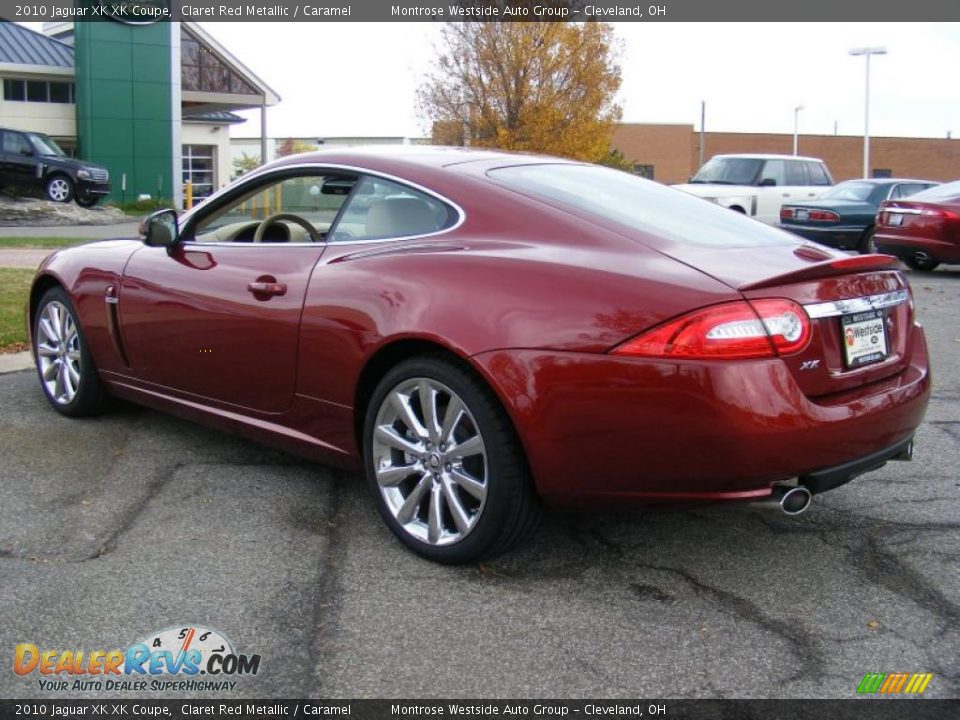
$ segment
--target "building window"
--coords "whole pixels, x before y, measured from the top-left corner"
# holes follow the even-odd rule
[[[892,169],[886,168],[874,168],[872,172],[872,178],[893,178]]]
[[[74,84],[69,82],[16,79],[4,79],[4,101],[53,103],[70,104],[74,103]]]
[[[182,29],[181,34],[181,81],[183,90],[253,95],[261,94],[194,36]]]
[[[634,163],[632,172],[639,176],[650,180],[654,180],[655,165]]]
[[[182,152],[183,183],[191,182],[195,199],[208,197],[214,191],[216,182],[215,169],[215,147],[208,145],[183,145]]]

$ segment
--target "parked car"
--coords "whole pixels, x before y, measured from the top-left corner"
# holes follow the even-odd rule
[[[785,203],[780,212],[780,227],[810,240],[839,249],[856,250],[863,253],[876,251],[873,241],[875,219],[880,203],[885,200],[903,198],[939,184],[933,181],[897,179],[862,179],[842,182],[828,189],[815,200]]]
[[[42,133],[30,132],[0,128],[0,188],[11,187],[41,190],[48,199],[55,202],[69,202],[74,199],[81,207],[92,207],[110,192],[109,173],[105,168],[85,161],[68,157],[52,138]]]
[[[108,394],[199,420],[336,465],[364,470],[380,513],[392,532],[411,549],[438,562],[464,562],[499,554],[534,532],[541,501],[571,508],[761,501],[793,514],[805,511],[812,495],[835,488],[891,459],[907,459],[931,391],[923,331],[915,321],[909,287],[894,258],[877,255],[852,257],[810,244],[680,192],[617,170],[548,157],[413,146],[407,148],[327,151],[284,158],[246,175],[181,217],[167,209],[147,219],[144,240],[112,240],[59,250],[43,262],[31,287],[29,317],[40,385],[53,408],[69,417],[99,412]]]
[[[916,194],[906,200],[892,199],[881,204],[877,218],[875,240],[878,251],[896,256],[914,270],[932,271],[941,264],[960,264],[960,181],[934,187]]]
[[[815,158],[778,155],[747,154],[743,155],[715,155],[688,182],[674,187],[769,224],[777,224],[782,203],[819,197],[834,182],[823,160]]]

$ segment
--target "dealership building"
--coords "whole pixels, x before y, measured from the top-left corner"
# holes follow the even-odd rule
[[[118,202],[144,196],[171,198],[182,204],[184,183],[190,180],[195,197],[204,197],[229,182],[232,173],[230,126],[245,121],[233,111],[260,109],[262,132],[266,132],[266,110],[280,101],[276,93],[200,26],[191,22],[136,25],[114,22],[44,23],[43,34],[12,22],[0,21],[0,78],[4,87],[0,103],[0,126],[50,134],[67,152],[106,167],[111,173],[112,199]]]

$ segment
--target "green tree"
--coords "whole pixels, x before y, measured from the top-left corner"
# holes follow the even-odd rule
[[[233,163],[234,177],[239,177],[246,173],[259,167],[262,163],[259,155],[249,156],[243,151],[241,156],[233,159]]]
[[[277,158],[316,150],[317,146],[298,140],[291,138],[287,138],[277,147],[276,154]]]

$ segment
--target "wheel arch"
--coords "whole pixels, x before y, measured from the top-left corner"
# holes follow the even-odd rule
[[[59,287],[69,294],[69,292],[66,287],[60,279],[54,275],[49,273],[44,273],[35,278],[29,294],[28,318],[29,322],[28,329],[28,336],[32,342],[33,330],[35,323],[37,310],[40,300],[47,291],[55,287]]]
[[[358,450],[363,453],[363,426],[369,403],[379,382],[393,366],[409,358],[427,355],[441,356],[473,374],[481,382],[487,387],[499,403],[509,421],[515,435],[523,448],[523,438],[516,425],[511,409],[504,399],[496,383],[491,380],[482,369],[470,361],[468,356],[442,343],[430,339],[409,337],[395,339],[378,348],[365,363],[358,377],[354,393],[354,434]]]

